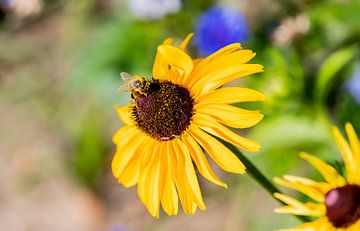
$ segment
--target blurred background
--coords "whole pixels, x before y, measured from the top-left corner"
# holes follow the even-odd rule
[[[318,173],[297,157],[298,151],[307,151],[321,157],[341,170],[342,163],[331,136],[331,124],[342,127],[347,120],[352,123],[360,134],[360,60],[359,56],[360,28],[360,0],[218,0],[67,0],[0,0],[0,226],[2,230],[18,231],[47,230],[109,231],[170,230],[225,230],[264,231],[299,224],[292,216],[274,214],[273,209],[279,205],[246,175],[225,174],[214,166],[218,174],[230,187],[226,190],[209,183],[199,176],[208,209],[192,216],[178,215],[171,218],[162,213],[159,220],[152,218],[137,197],[136,188],[126,189],[111,176],[110,163],[116,146],[111,141],[111,136],[121,125],[113,108],[114,104],[125,105],[130,101],[128,94],[121,94],[116,90],[122,83],[119,75],[121,71],[150,76],[156,48],[166,37],[173,37],[177,43],[192,31],[196,34],[189,48],[192,57],[206,56],[224,45],[240,41],[243,46],[258,53],[252,62],[264,65],[265,72],[231,84],[251,87],[264,93],[269,99],[266,103],[240,105],[247,108],[261,108],[266,117],[260,124],[245,132],[263,146],[259,153],[245,153],[270,178],[286,173],[320,178]]]

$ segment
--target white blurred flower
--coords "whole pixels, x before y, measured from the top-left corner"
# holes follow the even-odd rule
[[[300,37],[304,35],[309,31],[310,25],[310,21],[308,16],[304,14],[300,14],[295,17],[291,17],[287,18],[280,23],[280,24],[275,30],[272,35],[272,39],[274,43],[280,46],[286,46],[290,45],[293,41]]]
[[[43,4],[42,0],[9,0],[8,3],[8,7],[14,12],[16,16],[20,18],[24,18],[30,16],[35,15],[41,12],[42,8],[43,8]]]
[[[137,17],[145,19],[157,19],[161,18],[170,13],[174,13],[178,12],[181,8],[181,0],[127,0],[129,7],[130,11]]]

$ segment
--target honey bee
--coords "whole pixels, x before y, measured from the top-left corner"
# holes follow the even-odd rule
[[[120,75],[123,81],[124,81],[123,85],[120,86],[118,90],[124,92],[130,92],[133,99],[135,99],[141,96],[146,96],[150,85],[150,81],[146,80],[144,77],[138,76],[133,76],[125,72],[121,72]]]

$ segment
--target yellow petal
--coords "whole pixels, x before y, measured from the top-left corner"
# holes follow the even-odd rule
[[[276,209],[275,210],[276,213],[281,213],[297,215],[306,216],[317,216],[317,217],[325,215],[326,211],[326,208],[324,204],[304,203],[300,202],[297,200],[288,196],[279,193],[275,193],[273,196],[288,205],[286,205]]]
[[[192,214],[195,212],[196,208],[196,203],[192,200],[191,191],[187,185],[182,179],[179,175],[184,174],[184,168],[183,164],[179,158],[180,158],[176,152],[175,153],[174,146],[176,145],[173,140],[166,142],[172,168],[171,169],[172,175],[178,192],[179,198],[185,214]],[[182,168],[180,167],[183,166]]]
[[[190,86],[204,78],[204,71],[208,70],[208,67],[212,65],[213,63],[217,63],[219,58],[227,54],[233,53],[235,51],[240,49],[241,45],[239,43],[236,43],[225,46],[214,53],[205,58],[202,59],[191,74],[192,77],[190,83],[189,81]]]
[[[140,168],[140,174],[137,189],[138,195],[142,202],[148,207],[149,201],[147,201],[147,196],[148,190],[146,187],[146,182],[150,168],[151,165],[155,159],[157,155],[158,142],[151,139],[148,143],[144,148],[143,153],[143,157],[142,162]]]
[[[354,169],[354,173],[355,173],[352,180],[353,180],[353,183],[356,184],[360,185],[360,142],[358,137],[353,127],[350,123],[347,123],[345,127],[346,129],[352,152],[352,158],[354,161],[354,166],[353,164]]]
[[[159,52],[157,52],[154,63],[153,68],[153,75],[154,79],[166,79],[167,74],[169,69],[167,64],[162,56]],[[172,39],[168,38],[163,43],[163,45],[169,45],[172,43]]]
[[[195,112],[203,114],[210,115],[217,121],[222,123],[228,126],[236,128],[246,128],[251,127],[255,125],[262,120],[263,116],[258,110],[247,110],[232,106],[224,104],[203,103],[199,103],[194,106]]]
[[[215,121],[211,116],[206,115],[198,113],[193,116],[193,123],[197,125],[203,130],[226,141],[235,145],[245,150],[250,151],[258,151],[260,147],[260,145],[256,143],[256,142],[252,140],[238,135],[228,129]]]
[[[131,112],[134,105],[130,104],[123,107],[121,107],[117,105],[114,107],[118,114],[118,115],[123,123],[126,125],[129,125],[133,123],[131,117]]]
[[[208,92],[218,88],[226,83],[230,82],[231,81],[245,76],[263,71],[263,66],[258,64],[242,64],[240,65],[234,66],[221,70],[221,72],[217,71],[208,76],[206,82],[205,80],[197,83],[195,83],[193,87],[194,91],[198,92],[200,93],[196,96],[198,97],[202,97],[200,96],[207,94]]]
[[[356,161],[353,156],[352,151],[349,145],[345,139],[340,132],[338,128],[334,127],[333,128],[333,135],[335,139],[335,141],[343,157],[347,174],[347,179],[349,183],[356,183],[357,173]]]
[[[193,196],[193,201],[195,201],[199,207],[200,209],[204,210],[206,207],[204,203],[199,185],[192,161],[188,150],[184,143],[179,139],[175,139],[174,143],[177,144],[173,147],[175,147],[175,151],[177,152],[178,159],[182,161],[179,162],[184,164],[184,171],[180,171],[184,173],[185,174],[181,174],[180,176],[185,183],[189,186]]]
[[[207,179],[212,182],[216,184],[224,187],[227,188],[227,185],[218,178],[212,170],[202,150],[196,141],[186,132],[184,132],[182,136],[182,140],[189,150],[191,156],[197,167],[197,168],[202,175]]]
[[[164,146],[164,152],[162,153],[161,160],[161,166],[162,170],[161,175],[164,175],[163,181],[163,190],[159,191],[162,192],[161,197],[161,203],[164,210],[169,216],[176,215],[178,212],[178,197],[175,185],[171,171],[171,168],[176,167],[171,165],[171,163],[167,147],[167,141]]]
[[[264,95],[257,91],[252,89],[247,88],[235,87],[224,87],[226,88],[221,88],[213,91],[203,96],[196,99],[196,102],[217,103],[218,104],[222,103],[229,104],[239,102],[263,101],[267,99]]]
[[[181,44],[180,47],[180,49],[185,50],[188,44],[192,38],[194,34],[192,33],[190,33],[184,40]]]
[[[227,69],[229,68],[238,66],[243,64],[251,60],[255,55],[251,50],[245,50],[237,48],[235,48],[230,52],[222,53],[222,55],[217,55],[216,58],[212,58],[211,60],[207,59],[208,58],[204,59],[204,63],[207,62],[206,65],[202,64],[196,71],[194,74],[196,74],[200,76],[199,80],[200,81],[195,84],[201,84],[203,85],[209,82],[211,82],[211,76],[218,72],[222,72]]]
[[[330,222],[328,222],[326,218],[321,218],[319,219],[311,222],[307,222],[299,226],[287,229],[276,230],[279,231],[336,231],[336,229],[332,226]]]
[[[143,137],[137,138],[137,143],[133,153],[129,153],[122,152],[124,153],[119,153],[120,157],[117,161],[113,161],[115,167],[113,167],[113,172],[116,168],[119,172],[119,175],[117,176],[119,183],[123,184],[126,187],[131,187],[138,183],[139,176],[141,163],[144,156],[143,150],[145,145],[149,142],[145,136],[141,136]],[[128,145],[131,147],[131,144]],[[126,154],[128,155],[123,155]]]
[[[151,215],[157,218],[159,218],[159,208],[160,204],[159,191],[159,180],[160,164],[159,157],[158,153],[154,153],[156,157],[154,159],[148,171],[145,183],[145,190],[147,191],[145,195],[145,199],[147,206],[147,207]]]
[[[130,126],[123,126],[114,136],[114,141],[116,141],[117,145],[117,150],[113,158],[112,163],[112,172],[115,177],[118,177],[124,169],[139,147],[140,143],[136,141],[140,138],[138,138],[139,135],[141,140],[143,137],[139,131],[134,128]]]
[[[299,155],[300,157],[308,162],[317,169],[328,183],[333,187],[340,187],[345,185],[346,183],[345,179],[331,166],[327,164],[318,158],[314,156],[308,154],[302,151]]]
[[[161,45],[158,47],[158,51],[162,56],[167,64],[171,66],[176,67],[180,72],[183,78],[186,78],[190,73],[192,71],[193,65],[192,59],[182,50],[179,48],[169,45]]]
[[[241,174],[245,172],[245,167],[241,161],[228,149],[222,144],[214,138],[194,125],[189,125],[189,132],[195,139],[206,151],[209,155],[220,167],[226,171],[235,173],[239,173]]]
[[[312,185],[316,185],[316,182],[306,182],[309,184],[304,184],[306,183],[298,181],[294,181],[294,178],[290,178],[293,180],[287,180],[285,175],[284,179],[283,179],[276,177],[274,178],[274,182],[277,184],[281,185],[281,186],[289,188],[294,189],[301,192],[319,202],[324,202],[325,197],[324,193],[318,190],[318,188],[317,188]]]

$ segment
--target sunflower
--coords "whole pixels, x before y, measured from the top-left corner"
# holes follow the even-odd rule
[[[174,46],[171,39],[165,40],[163,44],[158,46],[153,69],[153,78],[148,80],[140,76],[136,76],[128,85],[133,101],[125,107],[115,106],[117,112],[124,125],[113,135],[113,141],[116,145],[117,149],[112,161],[112,171],[117,180],[126,187],[137,185],[138,195],[147,208],[151,215],[158,218],[160,204],[165,212],[169,215],[174,215],[178,213],[178,202],[179,198],[185,214],[194,214],[198,206],[202,211],[206,208],[199,185],[194,165],[200,174],[213,183],[227,188],[227,185],[216,176],[210,167],[204,151],[225,171],[241,174],[245,172],[245,166],[236,156],[214,137],[220,138],[235,145],[243,150],[256,151],[260,148],[256,142],[236,134],[223,125],[235,128],[248,128],[258,123],[264,116],[257,110],[244,110],[229,104],[238,102],[259,101],[265,99],[264,95],[252,89],[237,87],[227,87],[221,88],[225,83],[250,74],[262,72],[263,68],[260,64],[246,64],[256,55],[250,50],[242,49],[239,43],[231,44],[204,58],[192,60],[184,50],[192,37],[191,33],[179,47]]]
[[[342,155],[345,164],[346,178],[341,175],[331,166],[319,159],[311,155],[304,153],[300,153],[300,157],[306,160],[318,170],[324,178],[326,182],[318,182],[305,178],[294,176],[286,175],[282,178],[275,178],[275,182],[281,185],[298,191],[304,194],[314,201],[303,203],[283,194],[276,193],[275,197],[284,202],[287,205],[277,209],[274,212],[306,216],[316,217],[317,219],[311,222],[304,223],[303,225],[285,230],[292,231],[360,231],[360,143],[352,125],[348,122],[345,127],[349,141],[349,144],[336,127],[333,128],[333,134],[337,145]]]

